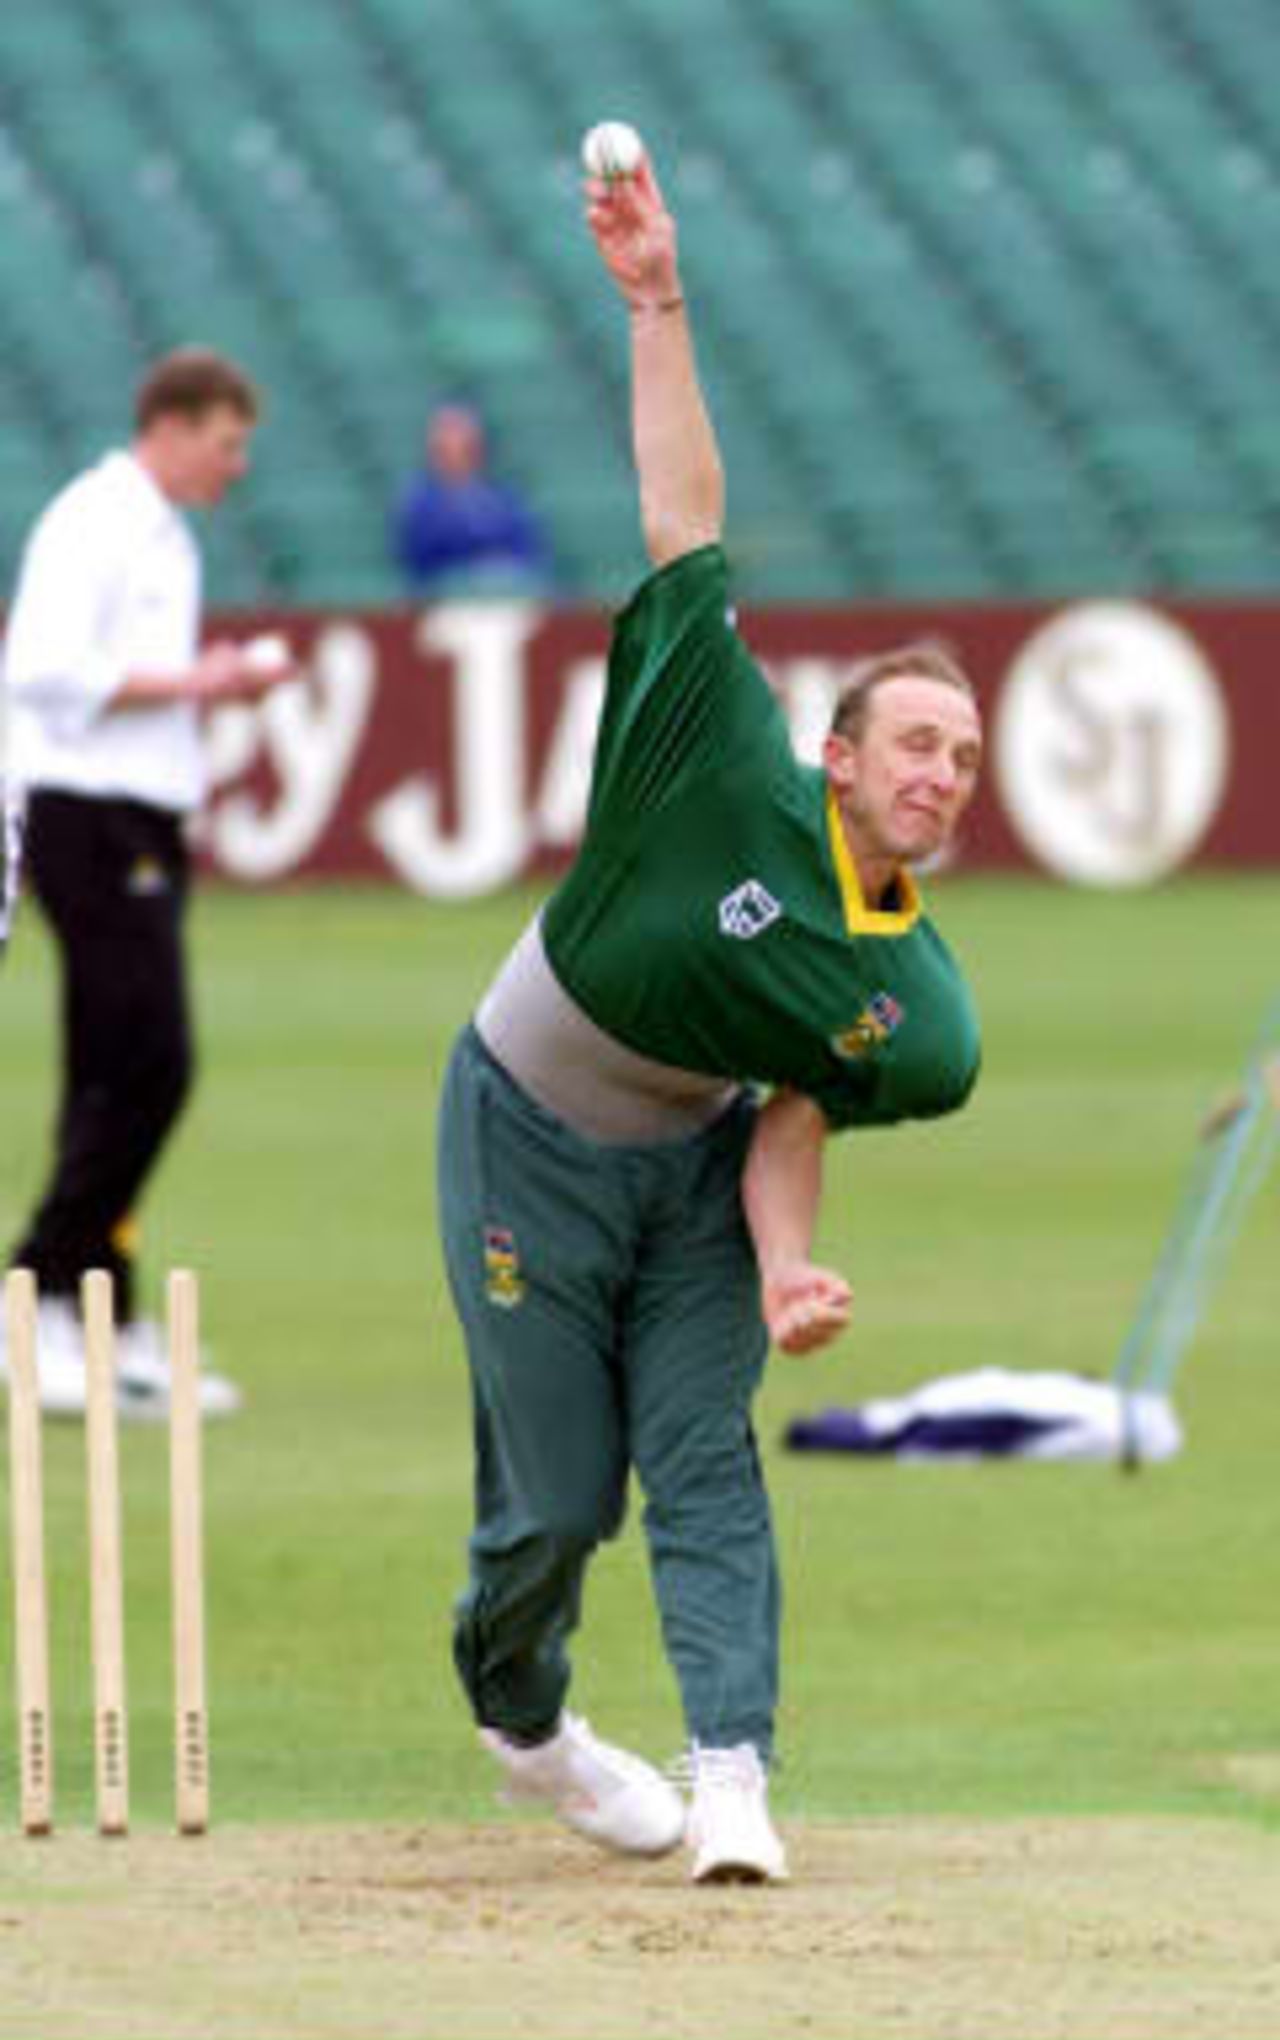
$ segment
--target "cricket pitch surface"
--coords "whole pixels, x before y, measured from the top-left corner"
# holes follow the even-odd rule
[[[224,1829],[196,1842],[149,1834],[107,1844],[81,1832],[5,1845],[0,1862],[0,2040],[401,2040],[899,2040],[1251,2040],[1280,2032],[1280,1838],[1260,1828],[1217,1820],[871,1820],[853,1827],[784,1823],[795,1881],[787,1888],[693,1890],[683,1855],[644,1865],[606,1857],[545,1824],[458,1828]]]

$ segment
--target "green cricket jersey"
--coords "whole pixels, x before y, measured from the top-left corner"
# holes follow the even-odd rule
[[[678,559],[645,581],[615,627],[584,842],[574,866],[545,909],[543,932],[549,961],[566,991],[601,1028],[639,1053],[685,1069],[791,1087],[813,1098],[835,1128],[938,1114],[962,1105],[977,1075],[979,1046],[975,1012],[961,975],[904,871],[893,911],[867,909],[824,774],[796,761],[781,708],[727,613],[728,566],[720,546],[709,546]]]

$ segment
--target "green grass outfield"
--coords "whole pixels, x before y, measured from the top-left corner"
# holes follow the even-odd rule
[[[1136,1479],[1089,1467],[907,1468],[788,1458],[775,1443],[789,1414],[984,1363],[1109,1370],[1170,1214],[1200,1111],[1230,1082],[1275,986],[1280,880],[1189,881],[1151,894],[1099,897],[1023,881],[939,884],[932,905],[969,967],[985,1015],[987,1071],[971,1108],[949,1124],[850,1138],[833,1147],[821,1251],[856,1279],[857,1329],[832,1356],[774,1363],[760,1413],[788,1583],[781,1813],[847,1819],[863,1813],[1202,1812],[1275,1819],[1234,1760],[1277,1750],[1274,1556],[1280,1452],[1280,1291],[1274,1265],[1275,1184],[1255,1212],[1180,1389],[1191,1444],[1183,1459]],[[203,896],[193,922],[204,1072],[197,1099],[149,1200],[148,1266],[196,1265],[216,1361],[247,1387],[247,1413],[206,1438],[214,1815],[218,1822],[491,1818],[493,1780],[472,1739],[448,1661],[448,1615],[468,1524],[469,1458],[463,1361],[444,1294],[433,1225],[433,1104],[449,1040],[532,901],[524,894],[458,909],[383,891]],[[132,1429],[123,1438],[134,1796],[139,1826],[168,1823],[170,1786],[164,1437]],[[642,1544],[634,1524],[594,1571],[574,1699],[605,1732],[662,1758],[678,1748],[679,1720],[650,1610]],[[42,1169],[54,1053],[51,959],[29,909],[0,982],[0,1231],[11,1238]],[[91,1811],[82,1433],[62,1428],[49,1438],[59,1820],[84,1824]],[[0,1821],[16,1804],[8,1621],[0,1677]]]

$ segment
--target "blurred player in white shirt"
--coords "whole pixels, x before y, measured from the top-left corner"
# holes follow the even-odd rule
[[[213,701],[255,698],[290,673],[225,640],[200,648],[201,565],[184,509],[213,507],[246,472],[260,403],[254,386],[237,366],[211,351],[189,347],[154,364],[137,391],[133,442],[77,476],[53,498],[30,532],[10,610],[5,647],[8,724],[7,772],[25,802],[25,856],[29,881],[53,932],[62,968],[62,1089],[50,1178],[10,1262],[34,1270],[41,1292],[40,1354],[44,1407],[55,1415],[83,1413],[84,1373],[77,1309],[80,1277],[90,1267],[113,1273],[120,1324],[121,1413],[153,1417],[167,1410],[167,1379],[154,1327],[137,1316],[134,1207],[190,1089],[193,1061],[182,926],[189,871],[184,824],[206,793],[199,711]],[[227,1414],[240,1400],[231,1382],[205,1375],[206,1413]]]

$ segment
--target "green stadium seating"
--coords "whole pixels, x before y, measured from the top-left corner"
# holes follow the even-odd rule
[[[386,547],[387,507],[415,462],[431,402],[463,393],[487,414],[500,468],[521,485],[551,527],[564,592],[615,599],[643,564],[626,430],[626,332],[579,223],[577,141],[595,118],[631,118],[648,137],[677,210],[702,363],[729,470],[729,536],[748,600],[1259,590],[1272,586],[1280,517],[1278,181],[1280,111],[1272,84],[1273,0],[766,0],[274,0],[228,0],[202,7],[148,0],[8,0],[0,13],[0,398],[13,425],[0,452],[0,548],[10,573],[29,518],[69,470],[127,432],[131,383],[161,348],[199,337],[241,356],[268,392],[268,414],[241,508],[210,524],[211,589],[219,601],[391,601],[401,593]]]

